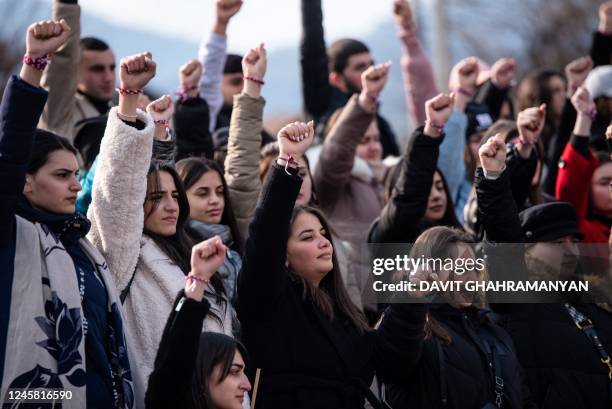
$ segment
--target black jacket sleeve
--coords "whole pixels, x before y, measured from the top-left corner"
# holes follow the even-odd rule
[[[417,365],[421,356],[424,338],[424,331],[426,312],[426,305],[417,303],[398,303],[390,305],[386,310],[380,326],[377,331],[375,349],[375,361],[376,371],[379,381],[386,383],[403,384],[406,380],[406,375],[412,371]]]
[[[444,137],[435,139],[423,133],[423,127],[419,127],[415,131],[410,143],[400,163],[400,175],[393,190],[391,197],[383,209],[379,220],[375,223],[370,232],[369,241],[375,243],[407,243],[415,240],[420,232],[419,226],[426,212],[428,200],[439,155],[439,147]]]
[[[512,195],[518,211],[522,211],[525,207],[525,203],[529,194],[531,183],[535,173],[537,165],[537,156],[534,148],[531,155],[528,159],[523,159],[518,152],[516,145],[512,144],[507,150],[508,154],[506,164],[510,173],[510,180]]]
[[[487,80],[478,90],[474,101],[485,104],[488,108],[493,121],[499,119],[503,103],[507,98],[509,88],[505,89],[499,88],[493,84],[491,80]]]
[[[554,143],[553,151],[547,162],[548,173],[543,185],[545,192],[553,196],[555,195],[556,181],[558,170],[558,164],[566,145],[570,139],[577,116],[576,110],[570,100],[567,98],[561,116],[559,128]]]
[[[210,308],[210,304],[205,298],[200,302],[186,297],[182,289],[174,303],[172,310],[165,327],[155,361],[154,369],[150,376],[145,397],[145,406],[149,409],[154,408],[187,407],[187,405],[178,405],[177,402],[185,403],[188,399],[196,364],[196,357],[198,353],[200,338],[202,332],[203,322]]]
[[[607,65],[612,64],[612,35],[605,35],[597,31],[593,33],[593,39],[590,51],[590,55],[593,61],[595,67],[603,65]]]
[[[245,254],[238,282],[238,299],[237,308],[240,320],[246,315],[260,312],[273,313],[288,278],[285,266],[287,243],[292,213],[302,182],[295,169],[289,168],[289,174],[281,166],[274,164],[271,169],[261,194],[259,203],[249,227],[249,234],[246,244]]]
[[[212,160],[214,153],[212,137],[209,130],[209,108],[207,102],[203,99],[198,97],[187,100],[183,103],[176,104],[176,110],[173,118],[176,141],[176,151],[175,158],[177,161],[190,156],[203,156]]]
[[[302,18],[302,27],[303,31],[300,50],[300,57],[302,73],[302,81],[304,104],[306,112],[317,120],[319,118],[329,110],[332,94],[332,87],[329,83],[329,75],[328,60],[324,35],[322,9],[321,0],[301,0]]]
[[[27,168],[34,142],[36,128],[46,102],[48,93],[44,89],[35,87],[13,75],[9,81],[5,89],[0,108],[0,181],[0,243],[0,247],[12,240],[14,231],[16,206],[22,195]]]

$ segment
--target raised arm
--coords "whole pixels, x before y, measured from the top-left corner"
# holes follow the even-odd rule
[[[216,0],[216,20],[210,37],[202,41],[199,51],[199,60],[203,66],[204,72],[201,78],[199,91],[201,98],[207,102],[210,116],[209,129],[211,133],[215,130],[217,117],[223,105],[222,83],[223,79],[223,75],[227,52],[227,38],[226,36],[227,28],[231,19],[240,9],[242,5],[242,0]]]
[[[239,318],[259,312],[272,315],[288,278],[285,263],[291,216],[303,180],[298,175],[297,161],[305,152],[312,142],[314,134],[313,123],[295,123],[283,127],[277,136],[280,153],[276,164],[272,166],[261,196],[260,201],[250,226],[243,263],[238,282],[238,302],[237,307]]]
[[[346,105],[333,128],[325,139],[313,177],[313,181],[322,207],[331,209],[340,196],[343,189],[349,181],[355,158],[355,153],[357,146],[361,141],[367,129],[375,118],[376,102],[387,80],[390,64],[386,63],[371,67],[362,73],[362,90],[359,96],[353,96]]]
[[[418,128],[415,132],[401,162],[400,175],[394,187],[391,197],[383,209],[380,218],[373,227],[370,233],[370,242],[379,243],[407,243],[415,240],[419,232],[419,225],[426,212],[429,197],[438,160],[439,146],[443,138],[442,127],[450,116],[454,102],[452,96],[441,94],[426,102],[427,121],[424,128]]]
[[[612,1],[607,1],[600,6],[599,11],[599,25],[598,30],[593,35],[593,40],[590,52],[590,55],[593,60],[595,67],[602,65],[607,65],[612,64]]]
[[[466,131],[468,123],[467,117],[465,113],[466,106],[475,92],[476,88],[476,80],[479,72],[478,63],[475,57],[469,57],[460,61],[454,69],[458,72],[459,84],[459,89],[456,90],[454,102],[453,111],[446,124],[445,129],[445,137],[440,147],[439,167],[444,175],[453,200],[457,199],[461,185],[466,178],[467,171],[463,157],[464,153],[466,138]]]
[[[143,205],[146,197],[147,175],[151,161],[154,127],[153,121],[148,114],[137,110],[138,94],[155,75],[156,64],[152,61],[150,52],[121,59],[121,89],[118,107],[110,111],[107,125],[100,149],[93,187],[92,200],[88,213],[92,226],[88,236],[105,257],[119,293],[126,287],[136,266],[140,250],[140,241],[143,233],[144,219]]]
[[[174,103],[169,95],[165,95],[150,103],[145,109],[152,119],[155,125],[152,157],[152,161],[159,166],[163,165],[174,166],[175,139],[170,127],[169,122],[174,113]]]
[[[261,140],[261,135],[263,128],[263,109],[266,101],[261,97],[261,89],[267,66],[267,56],[265,48],[262,43],[260,46],[250,50],[243,59],[242,64],[244,76],[252,79],[245,80],[242,93],[235,96],[229,131],[228,150],[225,162],[225,178],[229,189],[229,193],[241,238],[245,241],[248,234],[248,227],[255,211],[262,184],[259,175],[259,167]]]
[[[438,94],[439,92],[435,82],[435,78],[431,62],[421,46],[416,26],[414,22],[410,5],[407,0],[394,0],[394,12],[395,18],[403,48],[401,63],[402,73],[410,121],[415,128],[424,124],[426,119],[425,110],[425,102]]]
[[[64,44],[70,32],[65,23],[61,22],[42,22],[33,24],[28,27],[26,35],[26,61],[21,69],[20,77],[13,76],[8,82],[0,108],[0,176],[3,181],[0,185],[0,243],[2,247],[14,239],[15,214],[17,203],[22,195],[27,167],[34,141],[35,131],[47,97],[47,92],[39,86],[45,63],[41,64],[39,59],[44,56],[53,52]]]
[[[587,216],[589,199],[590,181],[595,170],[599,164],[597,160],[589,150],[590,130],[595,110],[595,105],[586,88],[580,87],[572,97],[572,103],[577,112],[577,118],[572,136],[565,149],[561,158],[563,166],[559,168],[556,186],[556,196],[558,200],[570,202],[576,209],[579,221]]]
[[[322,7],[321,0],[301,0],[302,22],[302,36],[300,48],[300,58],[302,74],[302,85],[305,110],[308,114],[317,119],[323,115],[329,108],[332,92],[332,87],[329,82],[329,73],[328,60],[324,35]]]
[[[53,19],[61,22],[62,20],[66,23],[64,28],[69,27],[69,36],[67,42],[53,54],[53,62],[46,71],[42,80],[42,84],[49,92],[49,97],[42,116],[41,126],[68,138],[72,142],[74,138],[74,130],[75,120],[73,116],[75,112],[75,95],[77,88],[77,82],[79,74],[80,52],[80,6],[76,3],[70,4],[55,0],[53,4]]]

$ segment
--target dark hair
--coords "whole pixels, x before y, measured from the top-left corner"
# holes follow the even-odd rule
[[[34,142],[26,173],[31,174],[35,174],[41,167],[45,165],[48,160],[51,153],[60,150],[65,150],[77,155],[77,151],[71,143],[67,139],[49,131],[36,128]]]
[[[260,164],[259,169],[260,179],[263,183],[271,167],[274,163],[280,153],[279,146],[277,141],[273,141],[266,144],[261,148],[260,155]],[[312,174],[309,161],[307,156],[303,155],[302,157],[306,163],[306,170],[311,181],[311,197],[308,205],[313,206],[319,206],[318,198],[317,197]]]
[[[559,71],[551,69],[540,69],[528,73],[519,84],[517,92],[517,107],[519,112],[531,107],[537,107],[543,103],[547,103],[545,124],[542,134],[542,138],[545,146],[547,147],[551,139],[556,134],[560,119],[560,116],[554,113],[552,103],[552,93],[550,87],[550,80],[555,77],[560,77],[565,81],[564,75]]]
[[[426,258],[447,259],[447,258],[454,259],[458,256],[455,253],[456,245],[460,243],[464,243],[471,246],[475,241],[474,237],[467,233],[459,229],[442,226],[437,226],[426,230],[417,238],[410,252],[410,256],[416,258],[422,256]],[[446,344],[450,343],[452,339],[449,333],[444,326],[429,313],[427,313],[425,328],[425,334],[426,338],[436,337]],[[476,302],[477,306],[484,306],[484,297]]]
[[[302,284],[303,288],[303,298],[311,300],[322,313],[326,317],[331,320],[338,314],[349,320],[360,333],[364,333],[370,329],[364,315],[353,303],[350,299],[343,281],[336,254],[336,250],[332,252],[332,270],[326,274],[320,282],[317,288],[296,272],[289,270],[291,277]],[[318,219],[325,231],[325,236],[334,248],[332,234],[330,226],[321,210],[313,207],[305,206],[296,206],[293,210],[290,225],[290,230],[299,215],[303,213],[308,213],[314,215]]]
[[[243,73],[242,66],[242,61],[243,57],[239,55],[235,54],[227,54],[224,67],[224,74]]]
[[[444,214],[440,220],[434,223],[438,225],[459,228],[461,229],[461,225],[456,216],[454,202],[444,175],[440,169],[437,167],[435,172],[439,174],[442,181],[446,199],[446,209]],[[385,202],[389,200],[392,196],[393,190],[401,173],[403,166],[402,166],[404,159],[402,159],[390,169],[385,180]],[[432,179],[432,185],[433,183],[433,177]]]
[[[109,45],[101,39],[94,37],[82,37],[80,40],[80,47],[82,51],[105,51],[110,49]]]
[[[224,208],[220,224],[227,225],[230,229],[234,243],[234,250],[242,254],[242,242],[231,203],[228,187],[222,170],[217,162],[206,158],[196,157],[191,157],[179,161],[176,165],[178,173],[186,190],[190,189],[204,174],[210,171],[215,171],[219,176],[223,186]]]
[[[190,396],[191,404],[187,406],[196,409],[213,409],[214,407],[211,402],[209,385],[213,382],[220,383],[229,375],[236,352],[240,352],[247,367],[248,359],[246,348],[237,340],[229,336],[220,333],[208,332],[203,332],[200,337],[198,351],[195,362],[195,370],[191,381]],[[217,365],[221,365],[220,378],[215,380],[211,378],[214,369]]]
[[[347,66],[349,58],[354,55],[357,54],[370,52],[369,48],[363,43],[357,40],[351,39],[339,39],[330,45],[327,51],[328,59],[329,59],[328,66],[329,72],[342,73]]]
[[[177,219],[176,230],[175,234],[171,236],[164,236],[151,232],[145,228],[144,233],[149,236],[168,258],[182,270],[186,276],[190,270],[191,250],[194,244],[192,239],[188,235],[185,227],[190,213],[188,200],[184,186],[175,168],[170,165],[164,164],[160,165],[152,164],[147,177],[147,195],[144,201],[148,200],[151,193],[160,189],[160,172],[166,172],[170,174],[175,184],[178,195],[179,214]],[[225,298],[226,294],[221,278],[216,273],[210,280],[211,285],[215,290],[215,298],[218,304],[226,304]],[[144,215],[146,220],[155,210],[159,204],[159,200],[153,202],[153,205],[150,212]],[[222,324],[222,319],[211,312],[209,314]]]

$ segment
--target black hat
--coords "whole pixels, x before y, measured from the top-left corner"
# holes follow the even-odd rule
[[[487,105],[475,102],[469,102],[466,106],[465,111],[468,121],[465,137],[468,138],[473,134],[485,131],[493,124],[493,120],[489,112]]]
[[[583,235],[578,228],[578,221],[577,214],[573,206],[566,202],[551,202],[537,205],[526,209],[520,212],[519,216],[524,237],[526,242],[539,242],[552,241],[560,238],[569,235],[582,239]]]
[[[224,69],[224,74],[242,73],[242,56],[234,54],[227,54]]]

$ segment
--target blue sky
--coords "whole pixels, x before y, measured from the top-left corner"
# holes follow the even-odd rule
[[[198,42],[203,34],[210,31],[214,20],[215,0],[80,0],[79,2],[88,12],[122,25],[131,25],[138,28]],[[254,38],[265,42],[269,50],[284,46],[297,44],[301,33],[300,22],[300,0],[244,0],[243,6],[239,14],[232,20],[228,37],[230,48],[243,49],[252,47]],[[324,10],[326,35],[329,39],[347,35],[356,36],[367,33],[375,26],[391,16],[393,0],[324,0]]]

